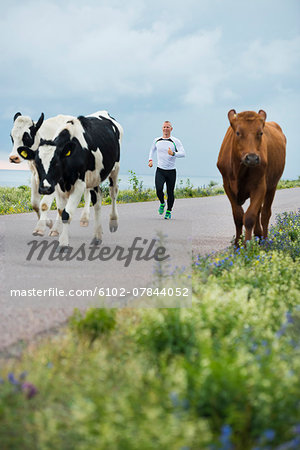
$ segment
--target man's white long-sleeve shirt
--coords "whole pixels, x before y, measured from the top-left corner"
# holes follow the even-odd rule
[[[149,160],[153,160],[153,156],[157,151],[157,160],[158,164],[157,165],[159,168],[167,170],[174,169],[175,167],[176,158],[180,158],[185,157],[185,151],[182,144],[180,140],[172,136],[172,137],[168,138],[164,138],[160,137],[154,139],[153,143],[150,149]],[[174,156],[169,155],[168,152],[169,147],[173,152],[176,152]]]

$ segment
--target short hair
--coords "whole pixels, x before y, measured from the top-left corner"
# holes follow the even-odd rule
[[[168,123],[172,126],[171,122],[167,120],[166,120],[162,123]]]

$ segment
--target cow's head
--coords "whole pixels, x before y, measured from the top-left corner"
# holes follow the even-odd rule
[[[254,167],[266,164],[266,154],[263,136],[266,117],[265,111],[261,110],[257,113],[252,111],[248,111],[237,114],[235,110],[233,109],[228,112],[228,118],[234,133],[234,144],[235,157],[237,157],[242,164],[248,167]]]
[[[82,153],[82,147],[76,138],[71,138],[70,133],[67,129],[63,129],[54,140],[45,140],[41,139],[39,147],[37,151],[33,151],[28,147],[24,146],[18,147],[18,152],[21,157],[26,160],[34,160],[39,176],[39,193],[43,195],[48,195],[53,193],[57,184],[63,179],[63,174],[68,172],[68,179],[71,184],[76,181],[78,174],[78,165],[82,167],[83,162],[80,156]],[[67,185],[65,190],[70,190],[71,185]],[[72,174],[75,176],[74,180],[72,180]]]
[[[17,112],[14,117],[14,123],[13,127],[11,131],[11,139],[13,144],[13,148],[9,156],[9,162],[19,164],[23,159],[16,150],[21,146],[25,146],[30,148],[34,150],[38,147],[40,139],[38,131],[42,124],[44,120],[44,114],[42,113],[40,117],[36,123],[33,122],[31,118],[27,116],[23,116],[20,112]]]

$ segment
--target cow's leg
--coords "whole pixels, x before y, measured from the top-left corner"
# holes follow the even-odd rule
[[[31,202],[33,210],[37,213],[38,219],[40,218],[40,202],[41,196],[38,191],[39,183],[39,182],[35,176],[36,175],[32,174],[31,181]]]
[[[244,211],[242,207],[243,206],[238,205],[238,204],[234,195],[228,183],[224,181],[224,189],[229,199],[231,204],[234,221],[236,229],[236,235],[234,244],[237,248],[239,246],[239,242],[242,234],[243,221]]]
[[[80,219],[80,226],[85,227],[87,227],[89,223],[90,209],[91,196],[90,191],[89,189],[85,189],[84,194],[84,203],[85,203]]]
[[[50,229],[52,226],[52,220],[47,218],[47,214],[50,209],[54,199],[54,193],[50,195],[44,195],[40,203],[39,209],[40,211],[40,217],[35,228],[33,232],[33,235],[38,236],[36,235],[42,236],[44,235],[46,227],[47,225]]]
[[[62,229],[62,213],[67,203],[67,197],[60,192],[60,191],[56,190],[55,194],[56,198],[57,210],[57,214],[55,223],[49,233],[49,236],[57,236],[61,233]]]
[[[262,235],[264,239],[266,239],[268,234],[268,228],[269,222],[271,215],[271,205],[272,205],[276,190],[276,186],[274,188],[267,191],[265,196],[264,203],[262,209],[261,219],[263,231]]]
[[[102,232],[101,217],[102,195],[101,189],[97,186],[91,193],[91,197],[94,208],[95,216],[94,238],[93,239],[91,243],[93,245],[100,245],[102,241]]]
[[[60,247],[64,248],[69,246],[69,225],[76,210],[86,187],[85,182],[79,179],[75,182],[73,191],[69,197],[67,203],[62,213],[62,232],[59,238],[59,243]]]
[[[61,213],[65,206],[65,203],[62,208],[58,208],[58,204],[57,197],[56,198],[57,208],[57,212],[54,224],[50,230],[49,232],[49,236],[54,237],[58,236],[60,234],[62,226],[61,214],[59,211],[60,209]]]
[[[67,202],[67,198],[63,195],[62,195],[60,191],[56,189],[55,194],[57,210],[57,212],[54,225],[53,226],[49,232],[49,236],[54,237],[56,237],[61,233],[62,229],[62,221],[61,216]]]
[[[265,194],[265,187],[262,185],[259,186],[261,187],[257,189],[252,193],[250,195],[250,204],[244,216],[244,225],[246,230],[245,235],[245,241],[251,240],[253,228],[257,221],[262,205]]]
[[[58,209],[56,217],[55,222],[49,233],[49,236],[55,237],[59,235],[61,233],[62,229],[62,221],[61,217],[63,209],[65,208],[66,204],[67,201],[65,197],[62,197],[57,191],[56,196],[57,209]],[[88,201],[88,217],[85,212],[85,217],[87,217],[87,221],[86,225],[82,225],[81,221],[85,210],[86,212],[87,208],[84,208],[84,210],[81,216],[80,223],[81,226],[86,226],[88,225],[90,195],[90,191],[86,189],[84,195],[85,203],[86,201],[85,206],[86,205]],[[62,200],[59,199],[61,198]],[[59,204],[60,201],[60,206]]]
[[[257,216],[256,222],[254,228],[254,235],[257,237],[261,238],[263,233],[262,234],[261,217],[261,207],[260,209]]]
[[[116,203],[117,199],[118,191],[118,177],[120,165],[119,162],[116,162],[109,176],[109,183],[110,181],[109,189],[112,205],[112,210],[110,216],[109,228],[111,232],[113,232],[117,231],[118,225],[118,216]]]

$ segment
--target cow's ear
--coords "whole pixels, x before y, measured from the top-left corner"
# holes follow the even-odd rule
[[[61,153],[61,157],[63,158],[67,158],[71,156],[74,150],[75,146],[76,145],[72,142],[68,142],[64,147]]]
[[[264,121],[266,120],[267,116],[266,112],[263,110],[259,110],[258,114],[262,117]]]
[[[228,113],[228,118],[231,125],[232,126],[233,126],[236,119],[237,115],[236,111],[233,109],[231,109]]]
[[[20,112],[17,112],[14,116],[13,121],[15,121],[18,117],[22,115]]]
[[[36,131],[40,128],[44,120],[44,113],[41,113],[41,115],[37,122],[35,126]]]
[[[23,159],[27,160],[31,160],[35,159],[35,152],[28,147],[24,146],[22,146],[17,149],[17,150],[19,154]]]

